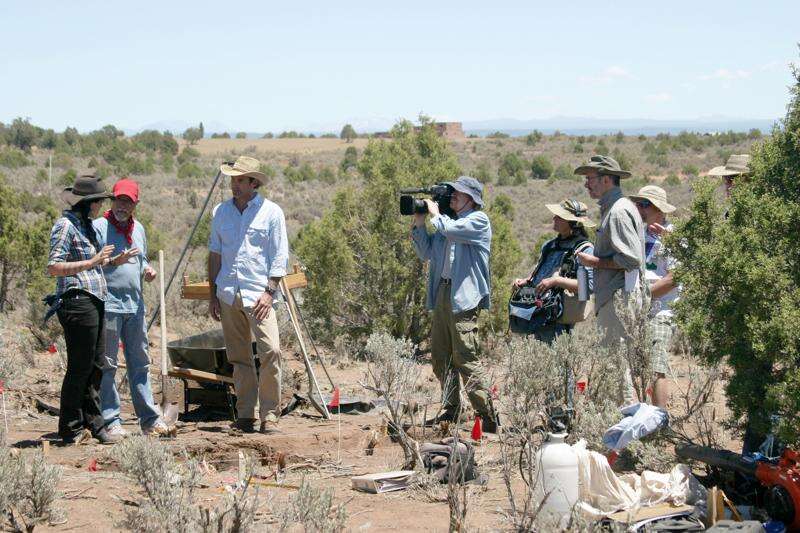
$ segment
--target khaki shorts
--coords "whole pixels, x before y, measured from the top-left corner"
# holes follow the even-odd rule
[[[652,329],[653,344],[652,355],[652,372],[667,375],[670,371],[669,360],[669,354],[671,343],[675,330],[675,326],[671,316],[665,315],[657,315],[650,320],[650,324]]]

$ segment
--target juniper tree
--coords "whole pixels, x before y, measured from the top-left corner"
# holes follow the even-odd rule
[[[800,287],[800,249],[797,230],[800,226],[800,140],[800,73],[796,67],[793,71],[796,82],[786,116],[773,130],[771,137],[753,147],[750,178],[738,180],[727,205],[722,205],[715,190],[717,184],[707,180],[697,183],[689,217],[679,225],[669,247],[679,263],[675,276],[684,289],[676,310],[679,324],[690,340],[694,351],[709,363],[726,362],[732,371],[727,388],[728,401],[735,423],[748,419],[754,433],[763,435],[769,428],[771,414],[781,415],[780,434],[788,444],[800,444]]]

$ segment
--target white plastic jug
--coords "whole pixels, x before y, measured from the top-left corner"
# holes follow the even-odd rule
[[[548,434],[548,439],[536,454],[537,468],[537,477],[536,492],[539,502],[547,494],[549,494],[541,511],[563,518],[568,517],[579,498],[579,476],[577,455],[570,445],[565,443],[566,433],[559,434]]]

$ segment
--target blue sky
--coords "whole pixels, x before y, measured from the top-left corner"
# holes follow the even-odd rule
[[[712,116],[771,119],[783,116],[792,79],[788,64],[798,60],[800,4],[797,0],[754,2],[719,1],[617,2],[505,2],[434,1],[378,2],[219,2],[17,1],[7,0],[0,4],[0,122],[22,115],[41,125],[61,130],[69,124],[86,131],[110,123],[129,129],[163,121],[219,122],[237,131],[330,130],[348,121],[363,124],[414,118],[421,112],[436,118],[466,121],[501,118],[533,119],[563,115],[604,118],[689,119]]]

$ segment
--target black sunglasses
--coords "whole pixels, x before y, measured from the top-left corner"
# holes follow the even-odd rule
[[[634,203],[639,207],[645,209],[654,204],[648,200],[638,200]]]

